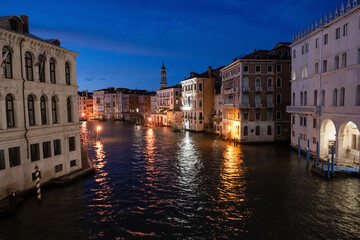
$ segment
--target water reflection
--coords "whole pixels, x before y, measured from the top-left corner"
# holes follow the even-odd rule
[[[155,167],[155,163],[156,159],[155,159],[157,147],[155,146],[156,138],[155,134],[152,128],[148,128],[150,129],[147,129],[145,137],[145,146],[143,150],[143,153],[145,157],[145,166],[148,177],[148,180],[155,180],[151,178],[153,177],[151,176],[157,175],[155,171],[156,170],[157,172],[157,169]]]

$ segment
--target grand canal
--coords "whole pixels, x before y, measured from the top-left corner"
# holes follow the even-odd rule
[[[234,146],[211,135],[186,132],[172,132],[167,128],[148,128],[121,122],[88,122],[82,125],[83,131],[88,130],[94,132],[98,125],[102,126],[100,142],[89,142],[96,169],[96,174],[67,187],[47,190],[43,193],[43,202],[39,205],[34,196],[27,198],[16,214],[5,220],[0,220],[0,239],[172,239],[360,239],[360,179],[344,178],[329,181],[313,176],[305,167],[305,160],[298,162],[296,152],[292,152],[287,145],[274,145]]]

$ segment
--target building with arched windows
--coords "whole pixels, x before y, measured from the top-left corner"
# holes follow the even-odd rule
[[[9,191],[19,191],[28,189],[36,186],[35,175],[35,164],[39,167],[42,182],[70,173],[81,168],[81,158],[79,124],[77,104],[76,58],[78,53],[62,48],[58,39],[44,40],[29,33],[28,16],[16,16],[0,17],[0,46],[1,50],[0,87],[0,199],[6,197]]]
[[[242,142],[262,142],[289,141],[289,134],[290,116],[286,112],[286,107],[290,102],[290,87],[289,83],[291,74],[291,62],[289,43],[280,42],[271,50],[257,50],[245,56],[235,58],[233,62],[222,69],[222,82],[221,93],[223,98],[222,113],[222,134],[226,139],[230,138]]]
[[[331,147],[335,146],[335,161],[339,164],[349,165],[358,164],[360,152],[359,150],[360,102],[360,7],[357,0],[349,1],[338,9],[338,7],[304,30],[294,36],[291,46],[292,52],[292,104],[286,109],[292,116],[292,126],[291,143],[292,147],[298,147],[299,137],[301,149],[306,150],[308,138],[310,143],[310,150],[315,156],[317,147],[317,142],[319,142],[320,157],[325,160],[331,152]]]

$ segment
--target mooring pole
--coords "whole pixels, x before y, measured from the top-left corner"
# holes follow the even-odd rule
[[[307,140],[307,146],[306,161],[306,168],[308,168],[309,167],[310,157],[309,142],[309,137]]]
[[[330,160],[331,159],[327,158],[327,163],[328,169],[327,167],[328,172],[327,170],[328,174],[327,175],[328,179],[330,179]]]
[[[334,171],[334,145],[332,145],[332,157],[331,170],[331,174],[333,177]]]
[[[319,143],[317,140],[317,152],[316,161],[316,165],[320,164],[319,163]]]
[[[298,161],[300,161],[301,154],[300,149],[300,135],[298,138]]]

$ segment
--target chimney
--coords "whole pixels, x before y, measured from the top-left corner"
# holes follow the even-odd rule
[[[29,17],[25,15],[21,15],[20,18],[22,19],[23,23],[23,32],[28,33],[29,33],[29,24],[28,19]]]
[[[211,78],[212,74],[211,75],[212,71],[212,66],[208,66],[208,77]]]

